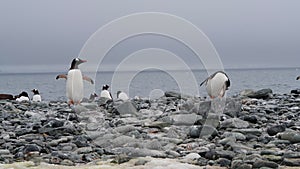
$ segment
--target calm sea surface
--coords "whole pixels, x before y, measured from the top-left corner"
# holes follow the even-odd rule
[[[90,93],[95,92],[99,94],[103,84],[110,84],[113,88],[112,94],[115,98],[117,90],[127,91],[130,97],[138,96],[143,97],[152,97],[159,96],[164,91],[182,91],[187,94],[206,96],[205,87],[199,87],[199,84],[208,76],[206,71],[196,70],[192,72],[182,71],[163,72],[161,71],[146,71],[140,72],[134,76],[129,76],[131,72],[124,72],[117,74],[120,76],[115,76],[113,72],[99,72],[96,74],[85,74],[95,79],[95,85],[92,85],[87,82],[84,83],[86,97],[89,97]],[[290,68],[284,69],[253,69],[241,70],[235,69],[226,71],[231,81],[231,87],[227,94],[229,96],[234,95],[245,89],[254,89],[271,88],[274,93],[288,93],[293,89],[300,88],[300,81],[295,80],[298,75],[300,75],[300,69]],[[56,80],[55,78],[58,73],[33,73],[31,74],[0,74],[0,93],[18,94],[23,90],[28,92],[32,97],[31,89],[35,88],[39,89],[43,99],[47,101],[52,100],[66,100],[65,93],[65,85],[66,83],[64,79]],[[194,77],[190,76],[190,73],[193,73]]]

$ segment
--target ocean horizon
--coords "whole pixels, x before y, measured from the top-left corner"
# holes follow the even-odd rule
[[[91,77],[95,82],[94,86],[84,81],[85,93],[85,97],[89,97],[91,93],[95,92],[99,95],[102,85],[107,84],[116,87],[111,93],[115,99],[117,90],[128,91],[129,96],[132,98],[136,96],[143,97],[150,97],[154,95],[158,96],[167,91],[174,91],[196,96],[203,97],[207,96],[204,86],[198,86],[208,75],[206,70],[200,69],[193,69],[192,72],[185,70],[172,70],[164,71],[152,69],[139,72],[131,79],[129,84],[123,84],[122,79],[114,79],[115,85],[111,85],[113,78],[119,77],[126,77],[134,71],[128,70],[130,71],[116,72],[107,70],[95,73],[82,72],[84,74]],[[227,96],[232,96],[237,94],[246,89],[259,90],[259,89],[268,88],[272,89],[274,93],[282,94],[284,93],[288,93],[292,90],[300,87],[300,81],[295,80],[300,73],[300,69],[295,67],[292,68],[247,68],[243,69],[239,68],[229,69],[225,70],[231,81],[231,85],[227,94]],[[55,80],[56,75],[67,72],[38,72],[30,73],[26,72],[22,73],[2,73],[0,75],[1,80],[0,83],[1,88],[0,93],[4,93],[16,95],[23,91],[27,91],[32,97],[31,89],[37,88],[45,101],[56,100],[67,100],[65,94],[65,87],[66,83],[64,79]],[[194,82],[196,80],[198,91],[195,91],[195,84],[188,82]],[[191,72],[195,79],[195,80],[190,76]],[[180,79],[176,79],[176,77],[180,77]],[[183,80],[183,84],[179,82]],[[120,76],[115,76],[116,73]]]

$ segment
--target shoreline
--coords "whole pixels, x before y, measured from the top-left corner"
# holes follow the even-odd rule
[[[200,168],[206,166],[225,168],[258,168],[263,167],[276,168],[284,166],[300,166],[300,134],[299,130],[300,96],[296,94],[273,94],[272,90],[265,89],[257,91],[246,90],[240,95],[213,102],[174,92],[166,92],[164,97],[156,100],[136,99],[124,102],[120,101],[108,102],[103,98],[95,102],[85,102],[78,106],[69,107],[66,102],[58,101],[40,102],[42,103],[24,102],[20,103],[13,101],[0,100],[1,119],[0,168],[8,168],[19,164],[29,165],[28,168],[32,168],[36,165],[55,167],[72,166],[85,168],[87,166],[115,168],[129,167],[136,168],[168,163],[181,164],[191,168]],[[223,112],[219,113],[218,105],[225,105]],[[17,162],[30,161],[23,163]]]

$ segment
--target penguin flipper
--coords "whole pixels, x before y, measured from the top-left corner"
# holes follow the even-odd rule
[[[210,77],[206,78],[203,82],[202,81],[200,85],[201,87],[204,83],[208,83],[207,82]]]
[[[56,76],[56,80],[59,80],[57,79],[62,78],[67,79],[67,75],[65,74],[61,74]]]
[[[94,82],[91,78],[87,76],[83,76],[83,80],[85,80],[91,83],[92,84],[94,84]]]

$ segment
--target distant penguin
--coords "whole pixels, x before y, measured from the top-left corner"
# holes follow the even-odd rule
[[[124,101],[129,100],[129,98],[126,93],[122,92],[123,91],[118,91],[117,94],[117,99],[123,100]]]
[[[29,101],[29,99],[30,101],[29,96],[27,92],[24,91],[22,92],[18,95],[18,98],[16,98],[16,101],[20,102],[25,101]]]
[[[107,85],[103,85],[102,88],[102,90],[100,94],[100,98],[101,97],[107,98],[112,100],[112,96],[111,93],[107,90],[109,89],[109,85],[105,84]]]
[[[300,80],[300,76],[299,75],[296,79],[296,80]]]
[[[41,102],[42,101],[41,96],[38,90],[36,89],[32,89],[33,95],[34,93],[32,100],[34,102]]]
[[[67,75],[63,74],[57,76],[56,79],[63,78],[64,78],[67,80],[66,85],[66,93],[67,97],[69,100],[69,104],[71,105],[75,104],[79,104],[83,98],[84,95],[83,90],[83,80],[89,81],[92,84],[94,84],[93,80],[90,78],[86,76],[83,76],[78,66],[80,64],[86,62],[86,61],[79,58],[76,58],[72,60],[71,66],[69,70]]]
[[[216,72],[203,81],[200,85],[201,87],[205,82],[207,92],[211,99],[217,98],[218,97],[222,97],[224,96],[226,91],[230,86],[230,81],[228,77],[225,72],[221,71],[218,71]]]
[[[98,96],[96,93],[92,93],[90,96],[89,101],[91,102],[96,100]]]

